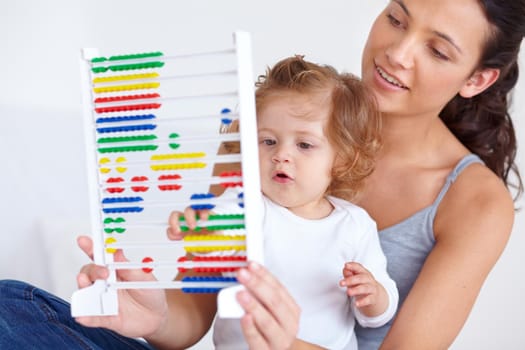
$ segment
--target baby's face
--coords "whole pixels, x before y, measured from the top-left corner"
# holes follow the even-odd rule
[[[320,205],[326,205],[325,194],[331,180],[331,173],[335,155],[334,150],[325,134],[324,129],[329,117],[329,102],[324,97],[299,94],[295,92],[278,93],[269,99],[263,108],[258,110],[258,131],[261,183],[263,193],[273,201],[287,208],[296,214],[302,216],[308,215],[318,209]]]

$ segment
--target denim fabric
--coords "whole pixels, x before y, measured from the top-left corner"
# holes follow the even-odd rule
[[[92,328],[81,326],[71,317],[69,304],[61,299],[24,282],[8,280],[1,280],[0,285],[0,349],[4,350],[19,349],[27,350],[38,349],[51,349],[55,350],[66,349],[76,349],[99,350],[104,349],[117,350],[121,349],[132,350],[152,350],[152,347],[141,341],[121,336],[114,332],[101,328]]]

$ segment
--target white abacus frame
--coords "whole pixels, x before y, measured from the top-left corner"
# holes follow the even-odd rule
[[[136,282],[124,284],[117,281],[116,270],[113,266],[113,254],[108,253],[104,230],[102,206],[103,193],[100,176],[100,155],[97,151],[97,133],[95,125],[96,116],[93,89],[92,58],[100,56],[97,49],[83,49],[81,56],[81,70],[83,93],[83,107],[87,172],[92,236],[93,242],[93,263],[109,267],[110,275],[107,280],[97,280],[91,286],[74,292],[71,301],[71,311],[73,316],[103,315],[118,315],[118,288],[180,288],[184,282],[176,281]],[[260,188],[255,103],[250,33],[238,31],[233,34],[233,48],[223,52],[231,52],[235,61],[237,81],[237,108],[240,127],[239,135],[241,146],[241,159],[244,204],[244,223],[246,235],[246,256],[248,260],[263,264],[263,249],[260,210]],[[239,286],[223,288],[218,296],[218,308],[220,317],[239,317],[243,313],[235,300],[235,293]],[[213,55],[214,52],[202,52],[194,54],[198,56]],[[197,118],[190,123],[206,123],[206,120]],[[158,229],[164,233],[168,222],[166,216],[166,225]],[[192,54],[183,55],[191,60]],[[160,57],[155,60],[163,60],[167,58]],[[213,287],[213,282],[208,283]]]

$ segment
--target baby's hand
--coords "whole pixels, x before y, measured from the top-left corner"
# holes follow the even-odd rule
[[[191,232],[197,227],[197,217],[203,221],[207,220],[211,212],[208,210],[201,210],[197,211],[191,208],[192,207],[187,207],[183,213],[177,211],[173,211],[170,215],[168,222],[167,235],[170,240],[182,240],[187,233],[181,230],[180,222],[180,218],[184,217],[186,224]]]
[[[374,316],[379,315],[385,311],[388,304],[388,296],[383,286],[379,283],[378,283],[370,272],[360,264],[355,262],[347,262],[343,269],[343,274],[344,278],[340,281],[340,286],[346,287],[348,296],[354,297],[355,306],[361,310],[366,316]]]

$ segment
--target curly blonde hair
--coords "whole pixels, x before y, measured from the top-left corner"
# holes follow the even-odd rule
[[[358,78],[351,74],[345,73],[339,73],[330,65],[320,65],[304,60],[304,56],[296,55],[282,60],[267,70],[265,75],[259,76],[256,83],[256,107],[258,112],[272,101],[272,97],[284,92],[297,92],[303,94],[328,94],[331,103],[329,117],[325,132],[329,140],[336,151],[336,156],[332,173],[332,180],[326,194],[352,201],[359,195],[365,180],[372,172],[374,168],[376,155],[381,145],[381,118],[374,95],[366,88]]]

